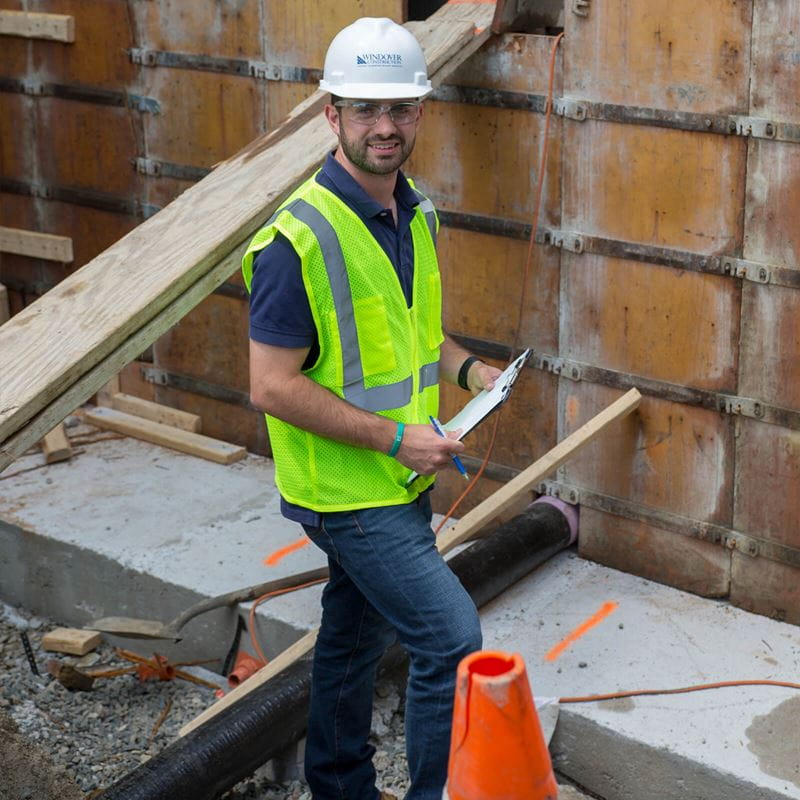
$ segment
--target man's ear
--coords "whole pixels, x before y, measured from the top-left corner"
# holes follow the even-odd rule
[[[324,108],[324,115],[331,129],[337,137],[339,136],[340,116],[339,110],[331,104],[326,104]]]

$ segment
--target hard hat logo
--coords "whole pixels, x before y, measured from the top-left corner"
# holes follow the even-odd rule
[[[355,99],[421,99],[433,90],[427,75],[427,67],[421,47],[410,31],[387,18],[364,17],[347,26],[335,36],[327,51],[320,88],[340,97]]]
[[[402,67],[402,55],[398,54],[366,53],[362,55],[356,55],[356,64],[367,66],[379,66]]]

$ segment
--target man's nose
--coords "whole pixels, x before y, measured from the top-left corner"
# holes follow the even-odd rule
[[[392,120],[388,108],[382,112],[380,116],[373,126],[373,131],[378,133],[387,134],[397,132],[397,127]]]

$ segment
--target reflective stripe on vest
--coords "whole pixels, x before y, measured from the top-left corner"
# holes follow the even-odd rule
[[[433,204],[429,199],[415,189],[414,190],[419,200],[419,208],[424,214],[435,247],[437,243],[437,225],[435,212]]]

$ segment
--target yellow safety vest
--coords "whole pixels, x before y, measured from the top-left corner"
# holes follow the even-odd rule
[[[296,190],[251,241],[242,262],[244,280],[249,292],[255,254],[272,242],[278,231],[286,237],[300,257],[304,284],[319,338],[319,357],[303,373],[356,407],[408,424],[428,424],[428,416],[438,414],[439,349],[444,337],[441,324],[441,285],[435,249],[438,221],[432,204],[422,193],[411,227],[414,250],[413,306],[408,308],[396,271],[385,252],[355,212],[312,177]],[[307,431],[266,414],[279,491],[287,501],[322,513],[411,502],[434,481],[434,476],[420,477],[405,486],[411,471],[387,454],[339,442]]]

